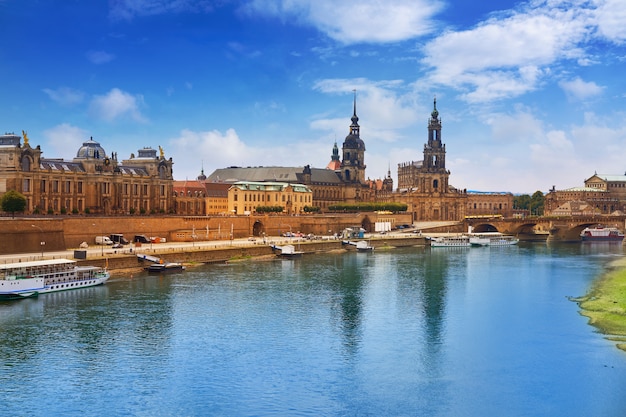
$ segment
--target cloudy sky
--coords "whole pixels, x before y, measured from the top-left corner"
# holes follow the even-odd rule
[[[428,120],[436,95],[452,185],[472,190],[529,193],[579,186],[594,173],[626,174],[626,8],[622,0],[547,0],[480,2],[472,0],[69,0],[0,0],[0,77],[1,81],[0,132],[27,132],[33,146],[41,145],[45,157],[72,159],[82,142],[92,137],[123,160],[141,148],[162,146],[167,157],[173,157],[175,179],[194,179],[203,167],[206,174],[224,166],[310,166],[324,168],[329,161],[335,140],[341,148],[352,117],[353,89],[356,93],[361,136],[366,145],[366,177],[383,178],[390,168],[395,181],[398,163],[422,160]]]

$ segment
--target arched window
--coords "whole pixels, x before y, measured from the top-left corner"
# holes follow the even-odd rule
[[[21,163],[21,167],[22,171],[26,172],[30,172],[31,170],[31,160],[29,156],[23,156],[22,159]]]

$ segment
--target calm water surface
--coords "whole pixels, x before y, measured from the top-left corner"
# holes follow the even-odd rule
[[[548,416],[626,416],[626,354],[593,330],[567,297],[583,295],[610,261],[624,255],[621,245],[568,245],[522,244],[508,248],[414,248],[361,254],[357,253],[312,255],[296,260],[276,260],[199,267],[178,275],[160,276],[137,275],[115,280],[102,287],[44,295],[36,299],[0,304],[0,415],[15,416]]]

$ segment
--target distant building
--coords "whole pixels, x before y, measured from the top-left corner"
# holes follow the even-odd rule
[[[513,197],[512,193],[469,193],[465,190],[458,190],[449,184],[450,171],[446,167],[446,146],[443,142],[441,133],[442,125],[435,99],[432,112],[428,124],[428,135],[421,161],[411,161],[398,164],[398,189],[389,198],[395,201],[406,203],[408,207],[408,211],[413,213],[413,221],[461,221],[468,215],[499,215],[508,216],[512,215]]]
[[[18,191],[26,197],[27,201],[26,213],[86,213],[99,214],[168,213],[172,208],[172,158],[166,159],[161,148],[158,156],[156,150],[149,148],[140,149],[136,158],[133,153],[130,158],[119,162],[116,153],[108,155],[99,143],[89,138],[77,151],[75,159],[68,161],[58,158],[45,158],[39,145],[35,148],[31,147],[27,134],[23,131],[24,143],[21,143],[22,136],[11,134],[0,135],[0,195],[9,190]]]
[[[312,205],[312,192],[308,187],[302,184],[295,184],[276,182],[257,182],[239,181],[231,185],[228,191],[228,202],[229,212],[238,215],[255,213],[259,207],[283,207],[283,214],[301,214],[305,213],[305,207]]]
[[[345,138],[342,148],[342,157],[339,156],[339,148],[334,144],[330,161],[326,168],[314,168],[309,165],[296,167],[273,166],[265,167],[232,167],[217,169],[207,178],[208,182],[233,184],[239,181],[256,182],[282,182],[292,184],[303,184],[312,191],[311,207],[318,207],[323,211],[327,210],[329,206],[341,203],[352,203],[378,201],[387,201],[393,190],[393,181],[389,172],[386,178],[379,180],[366,179],[365,172],[365,144],[360,135],[360,128],[356,111],[356,97],[355,99],[349,134]]]
[[[558,212],[562,212],[562,207],[565,203],[574,202],[585,202],[589,207],[593,208],[593,212],[600,214],[612,214],[615,212],[622,212],[626,211],[626,175],[610,175],[593,173],[595,174],[586,180],[583,187],[577,187],[561,190],[556,190],[554,186],[545,197],[544,212],[547,215],[557,215]]]

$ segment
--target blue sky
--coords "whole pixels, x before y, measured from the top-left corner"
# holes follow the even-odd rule
[[[0,132],[27,132],[32,145],[41,145],[45,157],[72,159],[82,142],[92,137],[123,160],[141,148],[163,146],[166,156],[174,159],[174,178],[184,180],[228,166],[310,166],[323,168],[329,162],[335,140],[341,148],[349,126],[355,89],[361,136],[366,145],[366,177],[383,178],[390,167],[395,181],[398,163],[421,160],[434,96],[441,116],[451,185],[472,190],[529,193],[579,186],[594,173],[626,174],[626,8],[621,0],[548,0],[480,2],[465,0],[109,0],[0,0],[0,71],[1,86]]]

